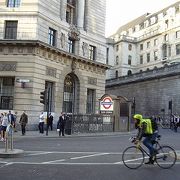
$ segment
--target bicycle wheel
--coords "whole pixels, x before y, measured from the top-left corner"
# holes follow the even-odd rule
[[[122,158],[123,164],[127,167],[131,169],[136,169],[142,166],[144,162],[144,152],[140,149],[135,146],[131,146],[127,148],[123,151]]]
[[[161,146],[158,150],[158,154],[156,155],[155,160],[158,166],[164,169],[166,169],[170,168],[175,164],[177,159],[177,155],[175,151],[172,147],[165,145]]]

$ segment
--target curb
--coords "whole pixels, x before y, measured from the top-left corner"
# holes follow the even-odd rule
[[[18,149],[9,150],[5,151],[5,149],[0,149],[0,158],[11,158],[22,157],[24,154],[24,150]]]

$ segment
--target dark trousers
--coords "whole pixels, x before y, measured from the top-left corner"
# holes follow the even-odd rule
[[[51,132],[53,129],[53,124],[47,124],[48,131],[50,126]]]
[[[148,136],[144,138],[146,139],[143,140],[143,144],[149,149],[150,156],[153,156],[154,152],[154,148],[152,142],[152,136]]]
[[[21,125],[22,135],[25,135],[26,131],[25,127],[27,126],[25,125]]]
[[[44,122],[39,122],[39,131],[40,133],[44,133]]]
[[[59,136],[61,136],[61,133],[63,137],[64,135],[65,126],[63,125],[60,126]]]

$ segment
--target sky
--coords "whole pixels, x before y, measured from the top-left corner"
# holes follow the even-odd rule
[[[172,4],[177,2],[180,0],[106,0],[107,2],[106,7],[107,5],[106,14],[106,37],[110,36],[111,35],[116,32],[119,27],[144,14],[148,12],[149,13],[154,13],[162,9],[167,7]]]

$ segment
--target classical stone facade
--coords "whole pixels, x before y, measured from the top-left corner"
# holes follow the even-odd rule
[[[122,26],[118,29],[116,33],[109,37],[109,42],[113,47],[113,53],[110,54],[109,62],[113,67],[108,71],[107,78],[109,79],[113,78],[127,75],[135,73],[142,71],[151,70],[155,68],[163,67],[166,64],[170,64],[180,62],[180,24],[179,20],[180,16],[180,2],[177,2],[153,14],[147,13]]]
[[[3,92],[1,92],[1,111],[5,111],[10,110],[18,112],[18,118],[24,109],[29,116],[29,127],[38,124],[38,118],[41,111],[47,111],[47,109],[53,113],[56,121],[62,110],[68,113],[97,113],[99,109],[99,104],[98,100],[105,91],[105,74],[108,67],[106,64],[106,50],[107,48],[105,36],[105,9],[106,3],[102,0],[95,1],[75,0],[58,0],[52,1],[36,0],[29,2],[29,0],[17,1],[12,1],[11,4],[4,0],[0,2],[0,66],[1,70],[0,72],[1,86],[3,86]],[[48,90],[48,105],[40,104],[40,92]],[[7,79],[12,80],[8,85],[6,79]]]

